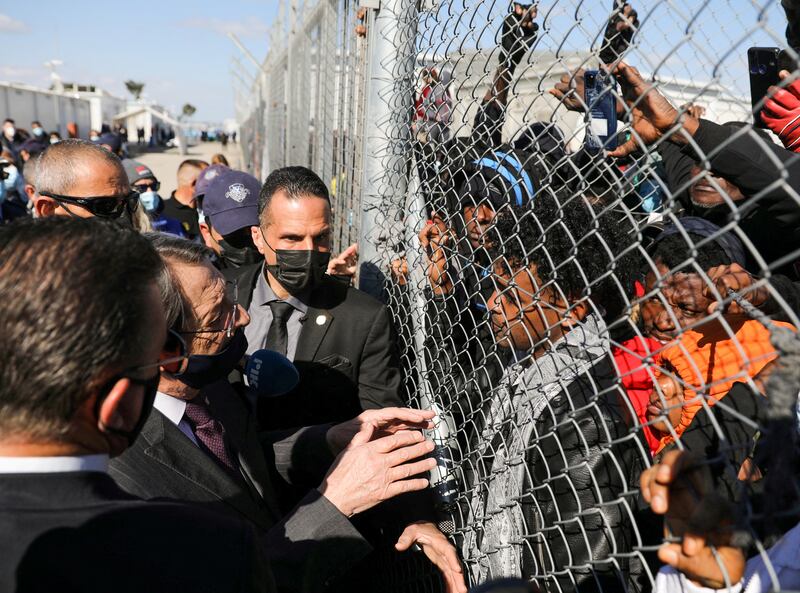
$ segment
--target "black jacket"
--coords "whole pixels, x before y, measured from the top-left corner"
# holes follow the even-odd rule
[[[345,516],[315,490],[306,493],[294,509],[284,517],[279,500],[289,484],[306,490],[318,486],[332,459],[324,437],[326,427],[314,427],[291,432],[258,435],[252,415],[226,382],[220,382],[204,391],[213,416],[221,422],[236,454],[241,468],[240,480],[231,476],[157,410],[153,410],[140,436],[131,448],[110,463],[110,472],[119,485],[129,492],[145,499],[168,499],[201,503],[223,513],[248,520],[266,534],[267,552],[281,591],[320,590],[370,551],[370,546]]]
[[[141,501],[122,491],[109,476],[96,472],[0,475],[0,590],[21,593],[40,593],[46,591],[93,593],[117,592],[125,593],[190,591],[194,593],[243,593],[276,591],[260,542],[253,528],[246,523],[195,506]]]
[[[752,131],[743,133],[742,127],[724,126],[705,120],[701,121],[692,143],[678,150],[671,146],[660,151],[665,162],[670,190],[678,193],[686,210],[722,226],[733,220],[738,220],[738,225],[768,265],[800,248],[800,205],[794,196],[800,191],[800,155],[784,149],[763,138],[754,136]],[[693,208],[685,191],[688,187],[689,170],[693,161],[708,163],[709,170],[737,186],[747,198],[738,203],[735,214],[726,204],[709,209]],[[795,279],[800,278],[796,264],[798,257],[776,270]],[[761,267],[748,248],[749,263],[748,268],[757,273]]]
[[[327,275],[321,285],[310,294],[306,319],[301,331],[293,363],[300,373],[300,384],[285,396],[260,400],[258,406],[259,423],[263,429],[279,429],[343,421],[358,415],[362,410],[404,405],[400,393],[401,378],[395,336],[387,307],[372,297]],[[238,279],[240,304],[246,309],[250,306],[253,290],[264,263],[222,271],[228,279]],[[315,322],[322,315],[326,322],[320,325]]]
[[[526,462],[529,471],[521,490],[526,493],[523,508],[528,533],[533,534],[523,556],[523,575],[538,580],[544,589],[555,591],[620,591],[641,589],[642,558],[635,553],[639,537],[650,543],[660,542],[660,534],[648,535],[637,517],[642,504],[637,495],[639,476],[646,466],[649,455],[640,434],[635,430],[636,422],[611,360],[606,356],[576,379],[563,391],[550,400],[535,422]]]

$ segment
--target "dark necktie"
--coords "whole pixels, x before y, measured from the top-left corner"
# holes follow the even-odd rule
[[[186,403],[185,415],[194,430],[195,435],[202,448],[206,449],[216,460],[235,475],[238,474],[238,464],[227,448],[224,429],[221,423],[212,416],[208,408],[201,398],[197,398],[197,401]]]
[[[286,356],[288,347],[288,336],[287,323],[294,309],[291,304],[281,301],[273,301],[269,303],[273,317],[267,336],[265,344],[265,348]]]

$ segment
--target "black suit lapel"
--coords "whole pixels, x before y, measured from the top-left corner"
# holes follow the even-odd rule
[[[214,415],[222,424],[225,429],[226,434],[238,457],[238,460],[248,482],[257,491],[253,494],[263,499],[276,521],[282,517],[278,503],[275,499],[272,485],[269,476],[270,474],[262,447],[257,436],[255,421],[239,396],[227,381],[223,380],[209,387],[207,400]]]
[[[301,329],[295,354],[295,360],[302,361],[310,361],[314,360],[323,339],[334,321],[334,317],[329,310],[309,306]]]
[[[146,429],[142,434],[150,445],[143,450],[147,456],[164,465],[196,486],[205,490],[234,508],[250,520],[262,526],[266,526],[263,513],[259,506],[249,493],[210,458],[158,410],[153,410],[147,423]]]

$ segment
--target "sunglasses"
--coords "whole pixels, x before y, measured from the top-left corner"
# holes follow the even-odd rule
[[[103,196],[79,198],[71,196],[67,196],[45,191],[40,191],[39,194],[51,198],[60,204],[64,203],[74,205],[82,208],[88,211],[93,215],[100,218],[117,219],[122,215],[125,210],[131,215],[135,212],[139,203],[139,192],[133,191],[124,196]]]
[[[152,191],[157,192],[160,188],[160,181],[153,181],[146,184],[136,184],[132,185],[132,189],[139,194],[143,193],[146,191]]]
[[[160,354],[157,362],[140,366],[128,370],[138,371],[150,368],[158,367],[172,375],[179,376],[185,371],[188,364],[188,352],[186,344],[182,337],[175,330],[169,329],[166,340]]]

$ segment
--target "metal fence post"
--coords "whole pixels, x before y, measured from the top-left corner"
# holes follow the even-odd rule
[[[414,91],[415,44],[417,25],[417,9],[414,0],[383,0],[369,28],[370,50],[368,71],[361,204],[359,288],[379,298],[383,294],[385,275],[394,246],[391,239],[402,235],[402,223],[399,219],[405,202],[410,133],[409,124],[413,109]]]

